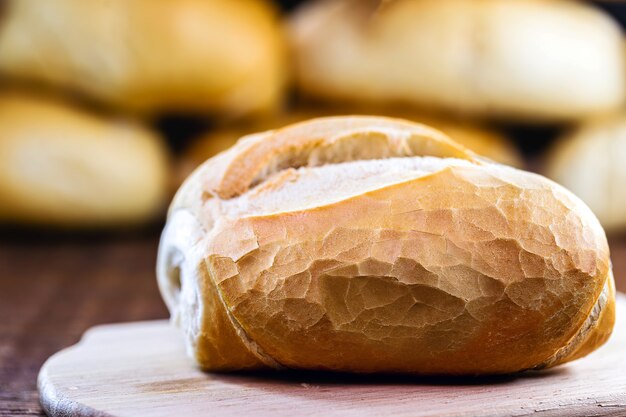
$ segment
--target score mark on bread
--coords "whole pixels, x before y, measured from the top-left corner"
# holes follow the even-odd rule
[[[505,373],[550,366],[580,357],[601,345],[610,335],[614,318],[614,298],[607,243],[603,230],[589,209],[571,193],[541,176],[486,161],[431,128],[401,120],[373,117],[334,117],[318,119],[243,138],[233,148],[207,161],[188,178],[173,202],[160,247],[158,271],[159,284],[173,318],[186,334],[189,352],[204,370],[283,368],[329,370],[355,372],[401,372],[421,374],[482,374]],[[179,270],[180,288],[172,284],[171,273]]]

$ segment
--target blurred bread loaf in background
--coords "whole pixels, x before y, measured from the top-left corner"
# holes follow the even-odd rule
[[[304,95],[324,101],[366,101],[378,103],[401,103],[482,117],[529,122],[560,122],[582,118],[618,107],[625,101],[623,41],[618,24],[607,14],[584,2],[561,0],[479,0],[475,1],[459,0],[319,0],[305,3],[292,19],[290,33],[298,86]]]
[[[0,95],[0,203],[0,223],[10,223],[86,228],[117,226],[147,222],[162,214],[166,201],[168,170],[167,152],[160,136],[156,133],[135,123],[111,117],[97,116],[75,106],[48,98],[3,91]]]
[[[546,169],[547,176],[568,188],[588,204],[607,231],[626,231],[626,111],[586,122],[557,141],[547,158]]]
[[[168,111],[216,114],[222,116],[238,116],[252,112],[269,111],[280,105],[286,78],[284,39],[280,26],[278,12],[271,2],[263,0],[240,0],[234,1],[212,0],[64,0],[30,1],[8,0],[0,26],[0,77],[70,90],[110,106],[134,112],[157,113]]]
[[[0,91],[36,91],[45,95],[24,93],[30,102],[41,100],[41,107],[60,106],[107,125],[119,119],[138,118],[151,126],[132,128],[155,137],[160,131],[175,159],[176,170],[156,169],[157,182],[176,186],[200,163],[234,143],[238,137],[310,118],[340,114],[377,114],[430,124],[482,156],[507,165],[538,167],[533,159],[540,157],[558,129],[599,119],[624,107],[625,85],[624,40],[618,24],[606,12],[589,2],[558,0],[312,0],[285,3],[268,0],[48,0],[44,2],[7,0],[0,15]],[[569,165],[564,165],[559,178],[567,178],[573,191],[583,179],[576,173],[568,176]],[[516,127],[547,126],[548,133],[536,138],[533,130],[520,133]],[[76,99],[71,106],[44,97],[51,95]],[[82,225],[99,224],[86,208]],[[132,154],[138,167],[147,159],[141,151]],[[68,217],[77,217],[78,206],[66,205]],[[22,212],[21,221],[38,218]],[[109,152],[122,145],[112,139]],[[149,216],[138,215],[135,219],[140,223]],[[525,161],[517,145],[530,157]],[[110,184],[122,179],[110,177]]]

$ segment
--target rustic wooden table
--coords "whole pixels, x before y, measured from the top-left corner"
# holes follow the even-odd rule
[[[154,270],[159,233],[153,232],[139,236],[77,237],[69,238],[29,236],[25,238],[13,236],[0,238],[0,416],[44,415],[40,407],[36,387],[36,378],[40,367],[49,356],[60,349],[75,343],[86,329],[96,324],[163,318],[167,318],[167,311],[161,300],[155,283]]]
[[[49,356],[62,348],[74,344],[86,329],[97,324],[164,318],[168,316],[155,284],[154,267],[159,234],[155,231],[136,236],[63,237],[55,236],[19,236],[14,233],[0,238],[0,416],[43,415],[36,390],[36,378],[40,367]],[[619,289],[626,291],[626,239],[612,239],[611,243],[615,273]]]

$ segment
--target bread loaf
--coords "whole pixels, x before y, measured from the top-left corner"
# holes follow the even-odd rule
[[[622,231],[626,229],[626,194],[623,187],[626,182],[626,127],[626,114],[622,113],[606,116],[588,121],[566,134],[558,141],[549,154],[546,165],[546,174],[579,196],[593,211],[607,231]]]
[[[4,78],[44,84],[73,90],[105,104],[136,112],[151,113],[167,111],[206,112],[234,116],[273,109],[280,103],[285,78],[283,37],[277,14],[266,0],[242,0],[234,1],[212,0],[52,0],[41,2],[8,0],[6,15],[0,23],[0,73]]]
[[[486,117],[534,122],[559,122],[583,117],[618,107],[625,99],[623,41],[619,26],[606,14],[590,5],[575,1],[515,0],[393,0],[320,0],[303,6],[291,23],[292,46],[296,62],[296,77],[302,94],[324,101],[395,102]]]
[[[165,148],[160,137],[148,130],[131,122],[100,117],[57,101],[29,95],[3,92],[0,97],[0,222],[88,228],[146,222],[161,214],[166,196],[167,164]]]
[[[207,161],[188,178],[175,197],[161,241],[157,268],[159,285],[174,322],[183,329],[191,356],[206,370],[273,369],[309,369],[357,372],[402,372],[420,374],[494,374],[553,366],[583,356],[597,348],[610,336],[614,320],[614,292],[606,236],[594,215],[577,197],[544,177],[486,161],[436,131],[407,121],[375,117],[340,117],[318,119],[243,138],[232,148]]]

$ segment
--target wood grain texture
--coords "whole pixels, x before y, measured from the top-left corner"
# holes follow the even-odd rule
[[[39,386],[44,409],[52,416],[142,416],[151,417],[176,415],[201,416],[226,416],[255,415],[290,416],[297,410],[300,416],[330,415],[335,416],[376,416],[383,415],[406,416],[587,416],[626,415],[626,362],[622,360],[626,345],[626,318],[619,317],[618,326],[610,342],[599,351],[582,360],[549,371],[525,373],[517,376],[470,379],[444,379],[311,373],[266,373],[212,374],[199,372],[186,357],[181,335],[165,321],[145,322],[100,326],[89,331],[80,343],[53,356],[43,367],[39,376]],[[626,311],[626,296],[619,296],[618,315]]]
[[[0,416],[22,416],[43,415],[36,388],[36,376],[43,362],[53,353],[76,342],[87,328],[98,324],[134,320],[166,318],[168,314],[156,287],[154,272],[158,234],[153,232],[144,233],[138,236],[66,236],[0,232]]]

